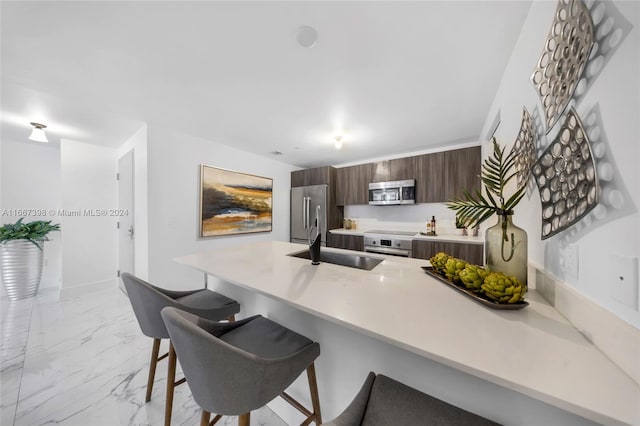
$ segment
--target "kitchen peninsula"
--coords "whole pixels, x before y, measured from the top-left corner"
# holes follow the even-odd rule
[[[530,304],[526,309],[514,311],[493,310],[478,304],[423,273],[424,260],[370,254],[385,260],[370,272],[326,263],[313,267],[309,261],[287,255],[305,249],[304,245],[274,241],[267,241],[193,254],[175,260],[217,278],[227,291],[235,286],[311,315],[304,323],[316,322],[314,330],[321,326],[319,318],[353,331],[353,340],[363,335],[394,347],[396,358],[383,360],[400,380],[418,377],[425,383],[438,380],[437,374],[420,378],[423,371],[439,371],[430,360],[464,373],[440,384],[434,396],[504,424],[545,424],[543,407],[539,418],[524,419],[518,416],[519,407],[505,406],[508,400],[496,400],[494,393],[518,400],[513,391],[593,421],[606,424],[640,424],[640,387],[595,347],[533,290],[526,296]],[[319,368],[321,402],[327,419],[344,408],[355,393],[349,388],[349,398],[335,389],[341,386],[332,368]],[[343,347],[334,348],[326,335],[318,338],[326,358],[332,358],[341,349],[339,363],[349,365],[367,364],[367,359],[349,359],[350,350]],[[263,313],[281,322],[289,313],[278,319],[276,310]],[[406,363],[402,350],[418,356]],[[247,312],[244,303],[242,315],[247,316],[260,312]],[[347,253],[345,249],[322,249]],[[425,390],[434,393],[434,389],[426,385]],[[366,356],[375,359],[375,352]]]

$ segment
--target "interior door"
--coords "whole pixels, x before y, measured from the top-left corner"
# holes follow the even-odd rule
[[[119,255],[119,273],[126,272],[134,273],[134,248],[135,240],[134,217],[134,151],[130,150],[118,160],[118,233]],[[124,290],[123,283],[119,280],[120,287]]]

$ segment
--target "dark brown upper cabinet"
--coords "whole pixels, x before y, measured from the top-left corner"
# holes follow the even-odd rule
[[[332,171],[333,167],[329,166],[323,166],[325,167],[320,167],[295,171],[291,172],[291,187],[297,187],[324,184],[330,184]]]
[[[381,161],[369,164],[372,169],[372,178],[371,182],[382,182],[402,180],[412,179],[416,179],[416,157],[408,157],[402,158]]]
[[[447,202],[458,196],[462,196],[465,189],[473,192],[480,189],[481,149],[480,146],[395,159],[340,168],[336,171],[336,204],[340,206],[347,205],[361,205],[368,204],[368,184],[372,182],[379,182],[412,179],[416,179],[416,203],[436,203]],[[322,175],[319,169],[310,169],[313,173],[298,178],[293,175],[304,171],[292,172],[292,186],[299,186],[308,185],[313,176]],[[298,184],[298,179],[302,179],[303,184]]]
[[[480,177],[481,169],[481,146],[473,147],[449,151],[445,151],[445,188],[444,201],[449,201],[457,197],[463,197],[464,191],[467,190],[472,194],[481,189],[481,181]]]
[[[372,180],[372,169],[371,162],[367,164],[339,168],[337,169],[336,184],[336,205],[359,205],[368,204],[368,185]]]
[[[406,180],[411,179],[418,179],[416,166],[417,162],[417,157],[414,156],[412,157],[401,158],[389,160],[390,181]]]
[[[372,177],[370,182],[386,182],[391,180],[390,175],[390,161],[386,160],[387,161],[381,161],[374,163],[368,163],[372,170],[371,171]]]
[[[420,155],[416,157],[416,203],[432,203],[445,201],[445,153],[443,152]]]

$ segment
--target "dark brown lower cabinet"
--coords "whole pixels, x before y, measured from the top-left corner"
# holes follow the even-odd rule
[[[329,232],[327,239],[327,246],[330,247],[345,249],[359,251],[364,251],[364,240],[363,236],[351,235],[340,234],[336,234]]]
[[[444,252],[450,255],[464,260],[470,263],[481,265],[484,263],[483,258],[483,245],[481,244],[458,243],[421,240],[413,240],[412,247],[412,258],[428,259],[427,260],[439,252]]]

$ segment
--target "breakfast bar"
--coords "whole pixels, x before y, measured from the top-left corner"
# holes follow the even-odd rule
[[[502,387],[598,423],[609,424],[640,424],[640,387],[591,343],[535,291],[531,289],[526,298],[530,305],[524,309],[511,311],[491,309],[464,296],[424,273],[421,267],[429,263],[425,260],[370,254],[383,260],[370,271],[327,263],[314,266],[307,260],[288,255],[307,249],[305,245],[274,241],[265,241],[191,254],[174,259],[181,264],[196,269],[225,283],[265,297],[360,334],[480,379],[485,383]],[[508,408],[497,404],[481,414],[501,423],[510,424]],[[322,247],[324,252],[353,253],[345,250]],[[479,402],[483,398],[481,388],[478,393]],[[471,402],[467,409],[478,408]],[[322,389],[322,372],[318,380]],[[250,315],[258,312],[242,312]]]

